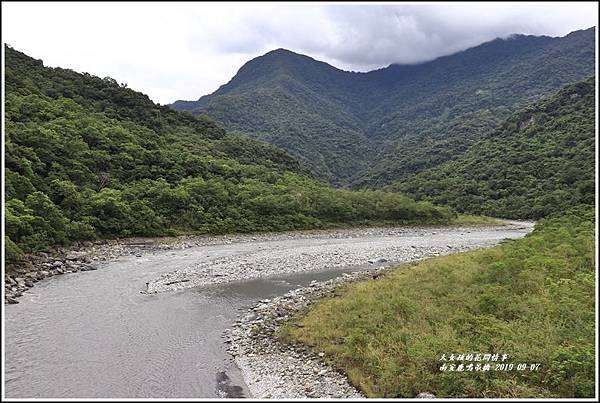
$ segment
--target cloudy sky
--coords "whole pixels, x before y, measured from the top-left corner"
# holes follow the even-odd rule
[[[314,57],[346,70],[366,71],[395,63],[412,63],[424,61],[465,49],[495,38],[517,33],[556,36],[597,25],[598,6],[596,2],[574,3],[443,3],[433,4],[387,3],[383,4],[263,3],[62,3],[2,2],[2,36],[5,43],[38,59],[43,59],[46,65],[69,68],[103,77],[110,76],[164,104],[180,99],[194,100],[217,89],[220,85],[226,83],[246,61],[276,48],[282,47]]]

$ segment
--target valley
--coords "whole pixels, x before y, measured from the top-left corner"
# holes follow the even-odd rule
[[[277,47],[247,61],[227,83],[195,100],[161,104],[117,79],[50,65],[4,44],[4,352],[4,397],[16,400],[34,398],[247,398],[292,399],[321,398],[592,398],[595,392],[596,248],[596,27],[557,36],[516,34],[503,36],[454,53],[413,64],[394,63],[366,72],[345,71],[305,54]],[[446,370],[441,360],[447,356],[490,355],[504,352],[517,365],[535,363],[535,371]],[[185,41],[169,50],[193,48]],[[142,77],[148,66],[137,66]]]

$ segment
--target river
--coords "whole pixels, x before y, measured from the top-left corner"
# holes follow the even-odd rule
[[[311,237],[288,237],[254,241],[250,238],[242,242],[192,247],[175,251],[153,250],[141,256],[125,256],[102,264],[99,270],[57,276],[41,281],[25,293],[17,305],[5,305],[5,397],[10,398],[154,398],[250,397],[242,375],[225,349],[221,333],[258,300],[283,294],[291,289],[338,276],[345,272],[376,265],[371,256],[383,256],[388,263],[406,261],[432,253],[447,253],[452,251],[493,245],[503,239],[521,237],[531,230],[531,223],[521,223],[516,226],[505,228],[457,229],[403,229],[400,233],[366,230],[361,234],[356,230],[348,231],[348,236],[323,232]],[[193,264],[227,261],[229,270],[245,270],[257,255],[262,267],[272,265],[269,270],[230,282],[185,288],[173,291],[144,294],[148,282]],[[303,272],[291,273],[276,268],[285,254],[286,259],[300,261],[309,257],[312,266],[303,265]],[[326,259],[319,261],[324,250],[333,251],[335,256],[353,255],[352,265],[336,266]],[[239,266],[230,265],[239,260]]]

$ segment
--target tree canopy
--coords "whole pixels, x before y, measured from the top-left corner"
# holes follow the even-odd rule
[[[416,201],[402,195],[383,191],[357,192],[332,188],[315,178],[294,158],[274,146],[242,136],[227,133],[210,119],[176,111],[153,103],[148,97],[108,78],[103,79],[65,69],[44,67],[42,63],[6,46],[5,171],[6,252],[8,261],[15,261],[22,253],[85,239],[176,234],[184,232],[203,233],[241,232],[325,227],[335,224],[364,223],[368,221],[419,222],[447,222],[456,214],[450,209]]]
[[[387,189],[405,192],[420,200],[427,200],[451,206],[459,211],[500,217],[523,218],[539,218],[561,211],[578,204],[594,205],[595,190],[595,81],[592,77],[584,81],[567,86],[554,95],[533,103],[514,114],[499,128],[474,145],[462,156],[392,185]]]

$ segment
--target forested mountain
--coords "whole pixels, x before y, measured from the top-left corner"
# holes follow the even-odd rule
[[[258,231],[321,227],[337,223],[347,224],[389,220],[396,222],[447,222],[455,214],[449,209],[416,202],[398,194],[381,192],[354,192],[331,188],[315,179],[292,157],[274,146],[241,136],[227,134],[221,127],[208,118],[175,111],[168,107],[156,105],[145,95],[127,88],[110,78],[100,78],[64,69],[44,67],[42,62],[6,46],[5,51],[5,175],[6,251],[7,262],[15,261],[22,253],[82,239],[173,234],[184,232],[204,233]]]
[[[367,168],[368,156],[374,156],[372,147],[365,136],[361,121],[357,118],[353,98],[355,92],[347,86],[356,84],[348,81],[348,75],[353,75],[306,56],[279,48],[245,64],[231,81],[209,96],[202,97],[198,102],[177,101],[172,105],[175,109],[195,112],[203,111],[223,124],[227,129],[242,132],[281,147],[291,152],[322,177],[332,181],[347,178],[355,171]]]
[[[389,187],[416,197],[455,207],[459,211],[503,217],[524,218],[538,218],[566,210],[570,207],[581,203],[593,205],[595,192],[595,82],[593,77],[584,81],[567,86],[554,95],[536,102],[515,113],[496,131],[486,136],[460,157],[406,179]]]
[[[231,81],[214,92],[194,102],[178,101],[171,105],[175,109],[210,115],[230,130],[239,131],[280,146],[299,158],[316,173],[335,183],[357,186],[377,187],[447,161],[461,154],[485,134],[496,128],[519,106],[555,91],[566,84],[582,80],[595,72],[595,38],[594,27],[557,38],[542,36],[515,35],[505,39],[497,39],[458,53],[417,65],[392,65],[386,68],[366,73],[346,72],[314,59],[282,49],[275,50],[246,63]]]

